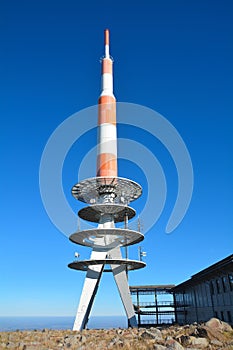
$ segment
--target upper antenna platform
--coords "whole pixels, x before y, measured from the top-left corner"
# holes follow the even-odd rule
[[[73,186],[72,191],[72,195],[77,199],[81,201],[86,203],[93,204],[110,203],[127,205],[130,202],[135,200],[141,196],[142,192],[141,186],[137,183],[131,180],[119,177],[96,177],[83,180],[77,184]]]

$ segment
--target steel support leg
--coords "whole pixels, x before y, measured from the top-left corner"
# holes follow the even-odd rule
[[[99,282],[101,278],[104,267],[101,263],[100,265],[96,265],[88,268],[80,300],[73,328],[73,330],[81,330],[85,328],[88,321],[89,316],[93,303],[97,290],[98,290]],[[91,259],[104,259],[106,256],[106,252],[102,252],[93,250],[91,255]]]
[[[111,266],[113,273],[120,295],[122,301],[125,309],[126,314],[128,318],[128,324],[132,327],[137,327],[137,322],[135,313],[131,297],[127,278],[126,271],[126,267],[123,265],[111,265]],[[122,257],[120,249],[120,247],[117,247],[110,251],[110,253],[112,258],[117,258],[121,259]]]

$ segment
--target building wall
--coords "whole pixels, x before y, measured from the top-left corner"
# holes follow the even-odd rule
[[[233,325],[233,273],[219,273],[214,277],[207,280],[197,281],[192,280],[192,283],[184,283],[179,287],[178,285],[175,289],[174,295],[176,304],[176,310],[177,322],[181,324],[206,321],[212,317],[216,317]]]

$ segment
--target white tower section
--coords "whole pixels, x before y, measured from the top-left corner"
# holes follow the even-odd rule
[[[128,324],[132,327],[136,327],[137,323],[129,289],[126,271],[133,270],[145,267],[145,263],[141,261],[122,259],[121,248],[143,241],[144,237],[140,232],[127,229],[115,228],[115,222],[125,222],[134,217],[136,213],[134,209],[128,206],[130,202],[136,199],[141,195],[142,190],[139,184],[124,178],[119,178],[117,172],[117,144],[116,121],[116,102],[113,92],[113,87],[112,60],[109,54],[109,31],[105,29],[105,55],[102,61],[102,89],[99,101],[98,128],[99,128],[97,163],[97,177],[84,180],[72,187],[73,197],[89,205],[78,212],[79,217],[90,222],[94,222],[99,225],[95,228],[74,233],[68,238],[74,243],[92,248],[91,256],[89,260],[77,261],[72,262],[68,266],[73,269],[86,271],[86,276],[78,308],[73,330],[81,330],[86,327],[90,313],[101,277],[103,272],[112,272],[128,319]]]

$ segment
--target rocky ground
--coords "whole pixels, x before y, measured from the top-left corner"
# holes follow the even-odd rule
[[[71,331],[72,330],[51,330],[45,329],[41,331],[28,331],[0,332],[0,349],[38,350],[57,350],[61,349],[80,350],[102,350],[107,349],[126,350],[143,350],[150,349],[159,350],[172,349],[176,350],[207,349],[224,349],[233,350],[233,330],[230,325],[215,318],[213,318],[206,323],[181,326],[171,326],[167,328],[146,328],[95,330]]]

